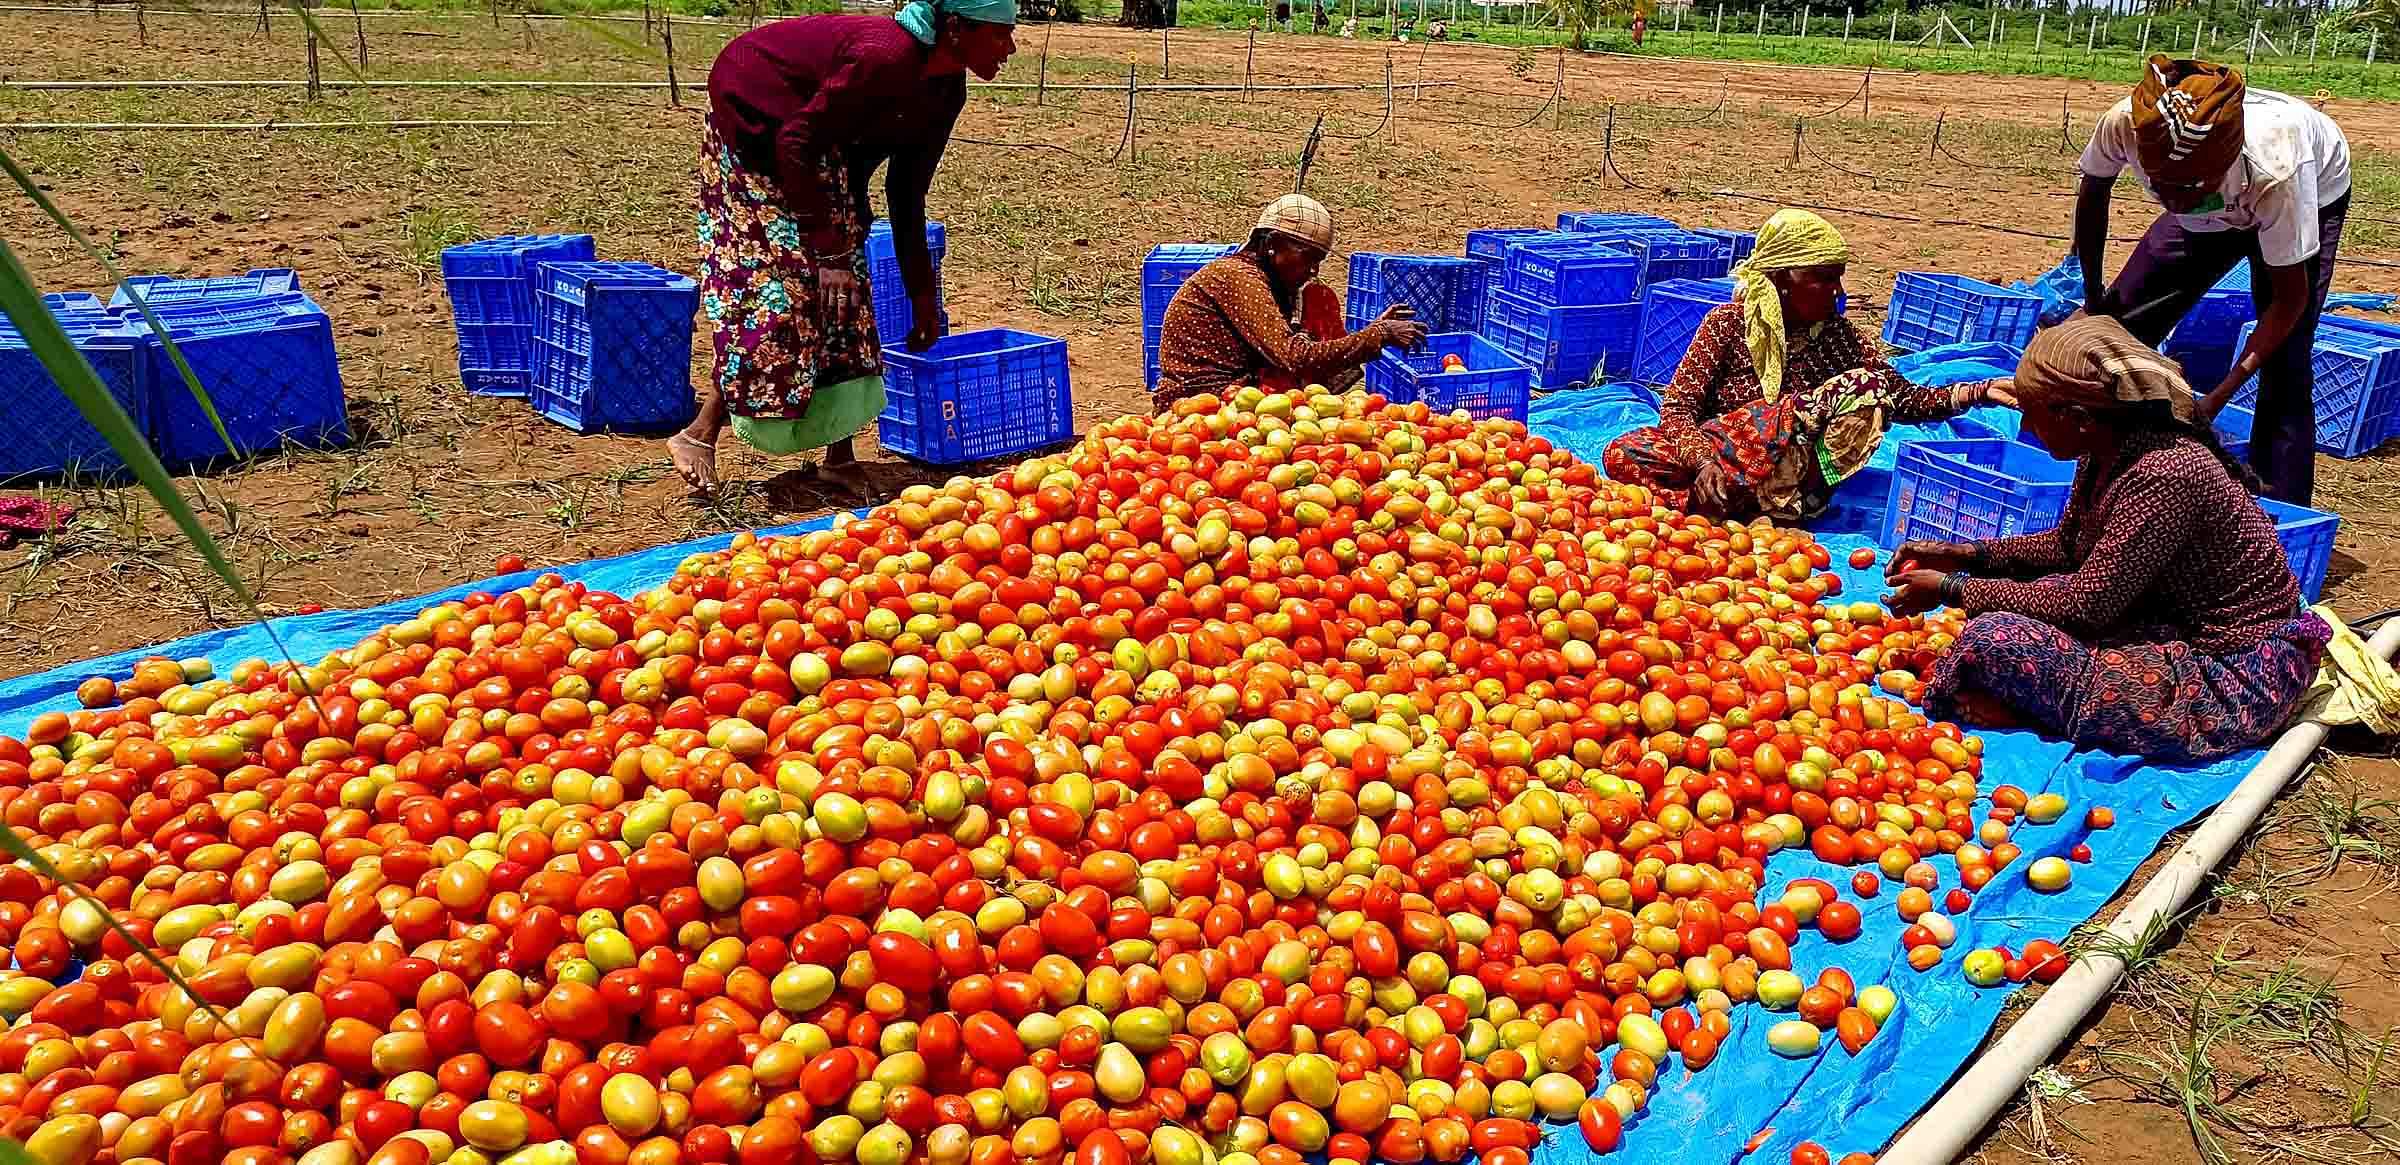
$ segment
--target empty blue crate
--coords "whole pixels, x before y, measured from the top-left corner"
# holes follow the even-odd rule
[[[2197,349],[2232,348],[2243,325],[2256,320],[2256,307],[2249,289],[2245,286],[2240,288],[2214,288],[2204,293],[2171,332],[2166,344],[2167,350],[2179,347]],[[2205,392],[2210,386],[2196,386]]]
[[[1468,232],[1466,236],[1466,256],[1496,267],[1504,266],[1510,247],[1529,242],[1589,243],[1590,239],[1577,237],[1567,232],[1544,228],[1487,228]]]
[[[529,396],[536,362],[534,340],[539,314],[535,279],[542,263],[591,261],[596,252],[589,234],[504,236],[446,248],[442,257],[445,289],[451,301],[458,344],[461,383],[471,394],[515,398]]]
[[[1682,229],[1671,220],[1659,216],[1635,213],[1589,212],[1562,212],[1557,219],[1558,230],[1589,234],[1637,231],[1674,231]]]
[[[1679,231],[1627,235],[1621,245],[1641,260],[1641,285],[1646,287],[1650,284],[1678,279],[1703,279],[1725,276],[1731,268],[1731,245],[1714,237]]]
[[[1155,245],[1144,262],[1142,290],[1145,387],[1155,390],[1160,374],[1158,353],[1166,312],[1174,296],[1188,278],[1209,263],[1237,251],[1239,247],[1233,244],[1195,243],[1172,243]]]
[[[1640,304],[1553,307],[1503,290],[1489,295],[1483,336],[1532,370],[1532,386],[1547,391],[1600,383],[1631,364],[1637,338]]]
[[[914,327],[914,312],[899,262],[890,221],[878,219],[871,225],[866,244],[873,306],[881,340],[892,345],[902,343]],[[937,310],[940,315],[939,333],[946,334],[950,330],[940,276],[946,256],[946,230],[939,221],[927,221],[926,234],[933,270]]]
[[[2254,416],[2250,409],[2229,403],[2215,418],[2213,426],[2221,444],[2234,458],[2246,460],[2254,423]]]
[[[125,469],[121,458],[67,397],[19,333],[0,317],[0,414],[8,418],[14,438],[0,446],[0,480],[24,477],[117,477]],[[144,438],[149,437],[144,331],[108,316],[53,310],[64,332]]]
[[[2395,424],[2400,421],[2400,340],[2368,331],[2336,326],[2319,330],[2311,355],[2314,378],[2313,394],[2317,450],[2348,459],[2369,453],[2395,434]],[[2231,403],[2255,413],[2259,381],[2255,376],[2237,388]],[[2246,345],[2256,326],[2254,322],[2240,331],[2236,349]]]
[[[1881,543],[1890,549],[1910,540],[1971,541],[2039,532],[2059,523],[2071,489],[2075,468],[2032,446],[1997,440],[1915,441],[1901,446],[1893,473]]]
[[[1746,260],[1755,248],[1756,236],[1754,232],[1738,231],[1716,228],[1693,227],[1686,228],[1689,233],[1710,237],[1726,244],[1729,249],[1729,262],[1737,264]]]
[[[145,304],[155,309],[169,307],[246,300],[301,291],[295,272],[287,268],[253,269],[242,275],[194,278],[154,275],[128,277],[113,293],[107,304],[112,307],[130,307],[133,303],[132,293],[138,292]]]
[[[2314,603],[2318,600],[2329,572],[2330,560],[2340,520],[2339,515],[2262,497],[2255,500],[2275,526],[2276,535],[2306,602]]]
[[[350,441],[343,391],[329,317],[307,295],[294,292],[261,298],[154,308],[165,330],[217,412],[233,445],[229,450],[156,335],[135,317],[126,317],[128,325],[140,325],[145,334],[147,388],[156,447],[170,465],[194,465],[290,445],[324,449]]]
[[[1633,381],[1660,386],[1670,381],[1692,343],[1704,317],[1715,308],[1731,301],[1735,291],[1730,277],[1701,280],[1672,280],[1652,285],[1643,291],[1639,338],[1630,374]]]
[[[1072,399],[1065,341],[1006,328],[953,333],[922,354],[891,347],[885,350],[887,402],[879,421],[879,443],[896,453],[936,465],[952,465],[1021,453],[1067,439],[1073,434]]]
[[[1395,402],[1422,402],[1442,413],[1463,409],[1474,416],[1525,419],[1530,402],[1531,370],[1499,347],[1472,333],[1431,334],[1422,348],[1413,352],[1389,349],[1365,367],[1364,387]],[[1445,363],[1455,357],[1462,366],[1445,371]]]
[[[1904,272],[1897,274],[1883,333],[1884,342],[1901,351],[1915,351],[1954,343],[1997,342],[2023,347],[2033,336],[2044,301],[2038,297],[1961,275],[1924,272]]]
[[[689,381],[693,323],[699,300],[696,283],[689,277],[637,262],[548,263],[540,271],[542,318],[535,342],[536,364],[530,403],[546,416],[578,432],[614,431],[654,432],[686,424],[697,409]]]
[[[1417,320],[1435,332],[1472,331],[1481,324],[1488,279],[1487,267],[1472,259],[1443,255],[1414,255],[1361,252],[1350,255],[1345,306],[1346,324],[1356,331],[1394,305],[1406,304],[1414,310]]]
[[[1505,290],[1551,305],[1623,304],[1639,300],[1642,260],[1620,246],[1602,243],[1554,245],[1536,243],[1511,247],[1505,265]]]

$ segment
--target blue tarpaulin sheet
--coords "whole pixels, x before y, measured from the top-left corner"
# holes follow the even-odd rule
[[[1782,1016],[1744,1005],[1715,1063],[1696,1075],[1674,1062],[1664,1066],[1651,1106],[1628,1130],[1626,1144],[1608,1161],[1784,1163],[1793,1144],[1808,1138],[1840,1152],[1880,1149],[1967,1059],[1999,1016],[2007,991],[1974,989],[1961,977],[1957,964],[1973,947],[2060,939],[2111,899],[2169,831],[2193,819],[2223,797],[2252,762],[2248,756],[2193,770],[2165,769],[2015,733],[1988,733],[1983,783],[2065,793],[2075,809],[2053,825],[2020,829],[2015,839],[2026,855],[1978,895],[1941,967],[1920,975],[1902,963],[1894,885],[1863,906],[1864,935],[1838,946],[1807,930],[1794,949],[1795,967],[1806,979],[1837,963],[1861,986],[1888,983],[1903,1000],[1897,1013],[1861,1055],[1852,1058],[1829,1036],[1818,1056],[1788,1060],[1768,1050],[1763,1033]],[[20,734],[36,713],[73,708],[75,684],[94,674],[123,675],[142,656],[203,657],[223,668],[274,653],[262,629],[244,625],[0,682],[0,732]],[[281,618],[274,624],[297,659],[313,660],[437,602],[525,584],[541,571],[526,571],[370,609]],[[1534,428],[1556,443],[1595,460],[1615,425],[1641,413],[1640,392],[1598,389],[1546,398],[1534,407]],[[551,569],[594,588],[628,595],[667,579],[683,557],[729,543],[722,536]],[[2022,873],[2035,857],[2062,854],[2083,840],[2094,850],[2068,890],[2051,896],[2031,892]],[[1848,890],[1851,870],[1828,867],[1804,851],[1779,854],[1770,862],[1770,897],[1798,877],[1821,876]],[[1880,592],[1877,570],[1850,571],[1845,558],[1864,539],[1830,534],[1824,538],[1851,598],[1872,598]],[[1545,1165],[1571,1165],[1592,1156],[1570,1129],[1552,1138],[1535,1155]],[[2118,814],[2115,828],[2088,836],[2080,823],[2090,805],[2110,805]],[[828,518],[763,532],[788,533],[829,526]],[[1773,1130],[1752,1153],[1742,1151],[1755,1133]],[[1955,872],[1945,860],[1935,863],[1949,881]]]

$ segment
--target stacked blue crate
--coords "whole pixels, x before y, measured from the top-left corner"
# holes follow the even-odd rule
[[[1189,277],[1207,264],[1239,250],[1237,244],[1171,243],[1154,246],[1144,263],[1142,291],[1145,388],[1156,390],[1160,373],[1158,353],[1166,312],[1176,292]]]
[[[1470,231],[1466,236],[1465,250],[1467,257],[1484,262],[1493,272],[1493,283],[1499,283],[1499,271],[1504,268],[1509,250],[1516,245],[1532,242],[1581,243],[1591,240],[1577,238],[1570,233],[1546,228],[1517,227],[1513,228],[1489,228]]]
[[[1647,231],[1677,231],[1681,229],[1674,221],[1659,216],[1637,213],[1593,212],[1563,212],[1557,216],[1557,228],[1562,231],[1591,234],[1619,234]]]
[[[866,244],[872,302],[880,338],[886,346],[901,345],[914,325],[914,312],[899,263],[890,222],[879,218],[871,225]],[[946,230],[939,221],[926,222],[927,243],[931,258],[940,334],[949,334],[949,324],[941,276],[946,253]]]
[[[1738,264],[1746,259],[1755,248],[1756,237],[1755,232],[1738,231],[1716,228],[1692,227],[1687,229],[1689,233],[1710,237],[1726,244],[1729,248],[1729,259],[1731,263]]]
[[[1631,379],[1638,383],[1661,386],[1671,380],[1708,312],[1734,299],[1734,283],[1729,277],[1698,280],[1671,280],[1649,285],[1643,294],[1639,341],[1631,370]]]
[[[0,414],[8,417],[14,440],[0,444],[0,481],[23,477],[112,478],[123,474],[124,461],[65,395],[21,335],[5,317],[0,317]],[[145,440],[149,435],[144,333],[107,312],[96,296],[68,294],[44,297],[64,332]]]
[[[1705,279],[1725,276],[1732,267],[1732,245],[1727,242],[1707,235],[1679,231],[1635,233],[1625,236],[1620,245],[1642,260],[1641,287],[1681,279]]]
[[[329,316],[304,293],[286,292],[253,298],[162,297],[151,309],[224,425],[222,437],[147,320],[123,311],[119,317],[144,335],[146,384],[155,447],[169,465],[190,466],[290,445],[319,449],[344,444],[351,438]]]
[[[1487,295],[1482,335],[1505,353],[1532,368],[1532,387],[1547,391],[1601,382],[1630,368],[1638,336],[1641,259],[1619,243],[1589,233],[1569,235],[1517,235],[1500,240],[1505,254],[1501,285]]]
[[[536,366],[530,401],[539,412],[578,432],[612,431],[659,432],[687,424],[696,410],[689,375],[694,316],[698,306],[697,284],[691,278],[647,264],[618,262],[545,263],[538,276],[541,314],[535,342]]]
[[[1525,420],[1530,402],[1530,369],[1504,351],[1473,333],[1430,334],[1422,347],[1414,351],[1387,350],[1366,366],[1363,386],[1395,403],[1421,402],[1442,413],[1463,409],[1477,418],[1502,417]]]
[[[535,363],[534,335],[539,321],[536,281],[543,263],[592,261],[596,254],[593,236],[586,234],[501,236],[446,248],[441,256],[445,289],[452,304],[462,385],[473,394],[520,399],[530,393]]]
[[[217,302],[246,300],[301,291],[295,271],[287,268],[252,269],[242,275],[190,278],[161,275],[132,276],[125,279],[111,295],[107,306],[114,308],[132,307],[134,294],[139,293],[144,303],[154,309]]]
[[[1931,272],[1901,272],[1896,276],[1882,337],[1889,346],[1902,351],[1915,351],[1957,343],[1998,342],[2022,348],[2032,337],[2045,302],[2039,297],[1961,275]]]
[[[1487,266],[1476,259],[1453,256],[1358,252],[1350,255],[1344,318],[1349,331],[1358,331],[1394,305],[1407,304],[1432,333],[1471,332],[1480,326],[1489,280]]]
[[[2337,457],[2350,458],[2367,454],[2400,432],[2400,328],[2359,326],[2327,316],[2312,349],[2317,449]],[[2255,413],[2259,381],[2254,376],[2237,388],[2231,403]],[[2246,324],[2238,334],[2237,349],[2247,343],[2257,324]]]

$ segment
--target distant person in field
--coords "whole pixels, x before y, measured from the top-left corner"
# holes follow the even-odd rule
[[[2259,323],[2221,381],[2204,387],[2197,412],[2211,421],[2243,383],[2255,375],[2259,384],[2248,459],[2272,497],[2306,506],[2313,493],[2315,426],[2312,348],[2332,279],[2351,192],[2351,153],[2341,128],[2307,101],[2248,87],[2234,67],[2152,56],[2134,93],[2104,113],[2081,159],[2082,179],[2074,223],[2075,249],[2083,273],[2086,312],[2117,318],[2142,342],[2156,347],[2213,284],[2246,258]],[[2112,283],[2102,283],[2114,180],[2127,168],[2163,208]]]
[[[1646,17],[1637,10],[1631,23],[1631,38],[1633,46],[1637,49],[1642,45],[1646,30]]]
[[[1338,389],[1357,382],[1364,365],[1387,348],[1414,348],[1423,344],[1428,328],[1398,305],[1356,333],[1346,333],[1340,297],[1315,279],[1334,242],[1330,214],[1313,199],[1298,194],[1281,196],[1264,210],[1245,247],[1194,272],[1171,300],[1163,320],[1159,351],[1160,376],[1153,409],[1163,415],[1180,399],[1219,393],[1250,384],[1272,391],[1296,391],[1315,385]]]
[[[2315,678],[2332,630],[2318,615],[2302,610],[2300,590],[2270,521],[2253,499],[2248,473],[2194,416],[2192,392],[2175,365],[2107,317],[2083,316],[2036,334],[2013,379],[2027,426],[2054,455],[2078,462],[2063,521],[2046,532],[1966,544],[1911,542],[1890,555],[1891,607],[1905,615],[1947,604],[1969,615],[1955,644],[1926,677],[1925,708],[1935,717],[1997,727],[2030,726],[2080,745],[2172,762],[2208,761],[2260,744],[2290,719]]]
[[[965,100],[967,72],[991,80],[1013,52],[1014,0],[912,0],[892,15],[819,14],[765,24],[731,39],[712,66],[700,179],[699,239],[703,308],[712,340],[714,366],[693,424],[667,441],[676,470],[697,493],[717,489],[716,444],[728,418],[741,439],[772,455],[824,448],[827,477],[861,492],[853,437],[884,408],[882,337],[901,336],[911,352],[930,348],[942,330],[937,281],[925,236],[927,191]],[[868,182],[888,162],[885,186],[898,262],[914,313],[912,320],[874,319],[865,245],[869,227]]]
[[[1613,480],[1646,486],[1665,507],[1740,520],[1762,515],[1794,523],[1826,511],[1836,486],[1866,465],[1882,438],[1887,422],[1945,419],[1983,402],[2014,403],[2005,390],[1988,382],[1943,389],[1913,385],[1892,368],[1877,345],[1837,311],[1850,251],[1836,228],[1805,209],[1777,211],[1757,233],[1754,252],[1734,271],[1735,299],[1708,312],[1661,398],[1659,425],[1627,431],[1603,450],[1603,468]]]

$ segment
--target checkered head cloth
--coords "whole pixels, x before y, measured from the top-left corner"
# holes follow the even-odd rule
[[[1333,240],[1333,225],[1328,211],[1317,201],[1304,195],[1290,194],[1278,198],[1267,206],[1257,222],[1257,229],[1272,231],[1308,244],[1320,250],[1330,251]]]

